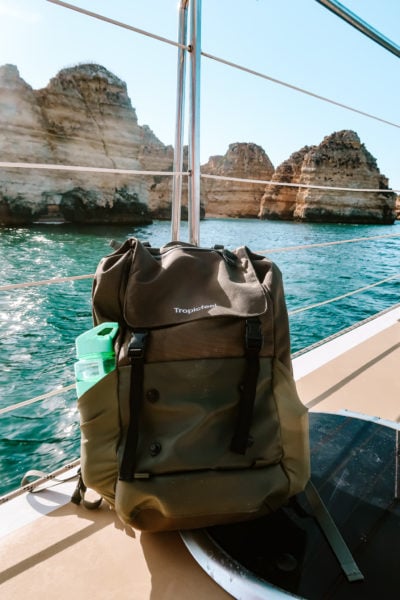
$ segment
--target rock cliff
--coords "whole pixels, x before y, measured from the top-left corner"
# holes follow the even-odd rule
[[[0,154],[2,162],[20,162],[37,164],[81,166],[92,168],[171,172],[173,168],[173,148],[162,143],[147,125],[140,126],[123,81],[102,66],[94,64],[83,64],[75,67],[63,69],[42,90],[35,90],[20,77],[17,67],[9,65],[0,66]],[[203,177],[201,183],[202,215],[222,217],[258,217],[272,219],[366,223],[392,223],[396,216],[395,194],[389,191],[387,178],[380,173],[375,159],[366,149],[354,131],[341,131],[328,136],[317,146],[306,146],[293,154],[275,170],[264,149],[252,143],[232,143],[224,156],[213,156],[201,168],[202,174],[243,179],[269,180],[294,184],[291,188],[273,183],[268,185],[247,182],[227,181]],[[160,175],[152,176],[71,170],[7,167],[0,170],[0,225],[18,225],[36,222],[58,222],[143,224],[151,222],[152,218],[170,219],[171,211],[172,177]],[[183,177],[182,215],[187,215],[187,178]],[[319,185],[355,188],[349,192],[323,190],[310,187]],[[366,188],[382,189],[381,194],[359,191]],[[186,152],[184,170],[188,167]]]
[[[128,96],[125,83],[100,65],[86,64],[60,71],[43,90],[34,90],[22,80],[15,65],[0,66],[0,149],[2,161],[74,165],[91,167],[144,170],[171,170],[173,151],[172,146],[164,146],[149,128],[139,126],[135,111]],[[2,171],[0,181],[0,224],[16,224],[55,219],[86,223],[119,222],[138,224],[151,222],[150,207],[158,182],[154,177],[133,177],[129,175],[83,172],[9,168]]]
[[[261,200],[258,216],[262,218],[267,218],[271,220],[292,220],[296,206],[298,190],[294,185],[294,187],[275,184],[271,184],[266,187]],[[311,150],[311,146],[305,146],[300,150],[292,154],[289,159],[285,161],[277,168],[270,180],[290,184],[296,183],[300,180],[302,167],[305,155]]]
[[[266,189],[261,203],[260,218],[279,218],[319,222],[373,223],[392,224],[395,219],[395,193],[388,191],[388,179],[380,173],[376,160],[368,151],[355,132],[346,130],[330,134],[317,146],[305,147],[279,166],[274,176],[277,180],[310,187],[291,188],[270,184]],[[316,189],[310,186],[326,186],[351,188],[355,190],[345,191]],[[362,189],[381,189],[382,193],[363,192]]]
[[[217,180],[202,177],[202,192],[201,196],[204,203],[207,216],[252,217],[257,217],[262,196],[265,188],[264,184]],[[247,179],[270,180],[274,172],[274,167],[263,149],[258,145],[251,143],[235,143],[228,146],[228,150],[224,156],[212,156],[206,164],[201,167],[201,174],[214,175]]]

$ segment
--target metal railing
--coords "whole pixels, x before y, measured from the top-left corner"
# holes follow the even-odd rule
[[[115,169],[53,164],[0,162],[0,168],[40,169],[108,173],[112,174],[161,176],[172,177],[173,185],[171,236],[173,240],[179,239],[181,199],[182,193],[182,177],[189,177],[189,227],[190,242],[196,244],[200,242],[199,228],[200,218],[200,177],[227,181],[296,187],[302,187],[335,191],[354,191],[355,188],[298,184],[269,180],[247,179],[201,174],[199,146],[200,140],[200,64],[203,57],[267,80],[367,117],[393,127],[400,128],[400,124],[385,119],[285,82],[222,58],[203,52],[201,48],[201,0],[181,0],[179,14],[179,33],[177,42],[151,33],[119,21],[59,0],[46,0],[49,2],[85,15],[154,39],[160,42],[175,46],[178,51],[177,74],[176,129],[173,172],[144,171],[125,169]],[[190,97],[189,166],[188,171],[183,171],[183,152],[186,64],[187,53],[190,55]],[[272,249],[260,251],[264,254],[298,250],[400,236],[395,233],[382,235]],[[400,277],[399,273],[324,301],[290,311],[289,314],[293,315],[325,305],[364,291]],[[92,274],[13,284],[0,286],[0,291],[8,291],[25,287],[53,284],[93,278]],[[74,384],[67,386],[0,409],[0,415],[74,389]],[[400,56],[399,48],[370,27],[358,19],[359,29],[390,51]],[[377,193],[400,192],[398,190],[368,189],[355,189],[360,192]],[[317,0],[321,4],[332,10],[339,9],[339,3]],[[187,43],[188,10],[190,13],[190,43]]]

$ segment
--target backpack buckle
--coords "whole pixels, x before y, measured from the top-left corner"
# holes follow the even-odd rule
[[[245,339],[246,349],[257,350],[261,350],[263,343],[263,338],[261,324],[260,320],[256,317],[257,318],[251,318],[246,320],[245,335]]]
[[[129,358],[133,359],[140,359],[144,357],[144,355],[148,333],[146,330],[141,332],[133,332],[128,348],[128,354]]]

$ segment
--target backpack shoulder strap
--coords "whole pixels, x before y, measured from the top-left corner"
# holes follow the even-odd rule
[[[71,502],[77,505],[82,503],[85,508],[92,510],[99,508],[102,502],[102,497],[100,497],[94,501],[90,501],[85,498],[85,493],[86,495],[87,488],[82,478],[81,469],[79,469],[78,474],[78,480],[76,488],[71,498]]]
[[[304,491],[314,516],[318,523],[347,578],[350,582],[363,580],[364,576],[359,569],[347,545],[328,510],[321,498],[314,484],[309,479]]]

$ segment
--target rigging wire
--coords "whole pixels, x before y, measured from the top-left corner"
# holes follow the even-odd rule
[[[301,245],[267,249],[258,251],[258,253],[263,254],[279,253],[280,252],[294,251],[306,249],[324,247],[349,243],[363,242],[366,241],[391,237],[400,237],[400,232],[395,234],[384,234],[375,236],[355,238],[343,240],[337,240],[328,242],[324,242],[312,244],[305,244]]]
[[[120,174],[136,176],[163,176],[167,177],[184,176],[190,177],[192,171],[154,171],[125,169],[94,167],[90,167],[78,165],[66,165],[46,163],[36,163],[8,162],[0,161],[0,168],[32,169],[53,170],[115,174]],[[399,194],[400,190],[376,188],[364,188],[344,187],[320,185],[284,182],[272,180],[253,179],[228,176],[205,174],[200,174],[201,178],[250,184],[270,185],[280,187],[287,187],[311,189],[317,189],[331,191],[358,192],[365,192],[383,194]]]
[[[12,405],[7,406],[0,409],[0,415],[4,414],[18,408],[21,408],[60,394],[71,390],[75,388],[75,384],[71,384],[62,388],[58,388],[49,392],[32,398],[27,400],[16,403]]]
[[[35,286],[48,285],[56,283],[60,283],[79,280],[90,279],[94,278],[94,274],[89,274],[87,275],[82,275],[66,277],[61,277],[31,282],[27,282],[15,284],[9,284],[0,286],[0,291],[6,291],[14,289],[30,287]]]
[[[201,55],[207,58],[248,73],[271,82],[288,88],[298,92],[356,113],[394,127],[400,128],[400,124],[395,123],[350,106],[315,93],[305,89],[272,77],[260,72],[205,52],[201,51]],[[60,6],[112,24],[132,31],[141,35],[147,36],[165,43],[190,51],[191,47],[151,33],[105,16],[59,0],[46,0],[49,2]]]
[[[293,90],[340,107],[400,129],[400,125],[315,93],[305,89],[271,77],[265,74],[210,54],[201,51],[202,56]],[[115,169],[75,166],[34,163],[20,163],[0,162],[0,167],[7,168],[45,169],[94,172],[119,174],[171,176],[182,175],[189,175],[189,172],[142,171],[124,169]],[[135,32],[183,49],[190,50],[188,46],[146,31],[68,3],[57,0],[46,0],[49,2],[86,15]],[[250,183],[257,183],[269,185],[333,190],[384,193],[399,193],[395,190],[345,188],[329,186],[320,186],[263,180],[244,179],[203,174],[202,177],[212,179]],[[380,281],[327,300],[294,310],[288,312],[290,316],[328,304],[367,290],[399,277],[397,273]],[[386,237],[394,237],[400,234],[389,234],[381,236],[372,236],[368,238],[362,238],[274,249],[260,252],[280,252],[333,245]],[[51,279],[33,282],[0,286],[0,291],[36,285],[44,285],[82,279],[93,278],[94,274]],[[64,392],[71,390],[75,387],[74,384],[68,386],[4,408],[0,409],[0,415],[20,407],[26,406]]]
[[[160,36],[139,28],[129,25],[125,23],[85,9],[59,0],[46,0],[49,2],[85,15],[111,24],[134,32],[168,44],[183,49],[189,50],[188,46],[170,39]]]
[[[392,122],[382,118],[326,97],[315,93],[305,89],[272,77],[265,74],[224,59],[218,57],[204,52],[201,52],[203,56],[215,61],[258,77],[301,93],[345,109],[394,127],[400,128],[400,124]]]
[[[327,300],[303,307],[289,311],[288,312],[289,316],[290,316],[306,311],[326,305],[340,300],[345,298],[365,291],[382,284],[386,282],[400,277],[400,273],[388,277],[380,281],[357,289]]]
[[[299,87],[206,53],[200,53],[210,59],[251,74],[323,101],[376,120],[399,129],[400,125],[314,93]],[[47,0],[47,1],[135,32],[177,47],[189,50],[188,46],[148,32],[104,16],[58,0]],[[141,175],[145,172],[122,169],[109,169],[60,165],[52,165],[21,163],[12,163],[0,162],[0,167],[7,168],[28,168],[101,172],[117,174],[130,174]],[[396,190],[386,190],[346,188],[300,184],[282,183],[273,181],[251,180],[208,175],[201,175],[206,178],[240,182],[270,184],[278,186],[348,191],[384,193],[391,192],[400,193]],[[32,491],[47,481],[56,477],[79,465],[78,459],[50,474],[20,488],[0,498],[0,504],[8,501],[26,491]],[[328,300],[290,311],[288,315],[293,315],[328,304],[367,290],[399,277],[400,274],[395,274],[380,281],[349,292]],[[342,244],[387,237],[396,237],[400,234],[388,234],[386,235],[336,241],[317,244],[313,244],[266,250],[260,252],[280,252]],[[25,401],[0,409],[0,415],[19,408],[74,389],[76,385],[72,384]],[[69,281],[92,278],[94,274],[78,276],[59,278],[34,282],[0,286],[0,291],[36,285],[44,285]],[[183,173],[156,171],[146,171],[146,175],[170,176],[181,175],[188,175],[191,173]]]
[[[137,175],[162,176],[170,177],[180,175],[189,175],[189,172],[159,171],[148,171],[128,169],[94,167],[75,165],[70,165],[46,163],[7,162],[0,162],[0,168],[36,169],[70,171],[114,174]]]
[[[293,310],[288,311],[288,315],[291,316],[329,304],[368,290],[382,284],[400,277],[400,273],[398,273],[368,285],[327,300]],[[35,397],[0,409],[0,415],[7,413],[19,408],[35,403],[71,390],[75,388],[75,383],[67,386]]]
[[[288,187],[312,189],[316,189],[332,191],[360,192],[387,193],[400,193],[400,190],[373,188],[335,187],[337,186],[317,185],[311,184],[293,183],[270,180],[249,179],[245,178],[238,178],[229,176],[225,176],[206,174],[201,174],[201,177],[207,179],[222,180],[243,183],[249,183],[270,185],[280,187]]]
[[[302,250],[313,248],[324,247],[343,244],[369,241],[379,239],[396,237],[400,237],[400,233],[395,233],[391,234],[383,234],[374,236],[355,238],[310,244],[297,245],[284,247],[273,248],[255,251],[260,254],[267,254]],[[72,281],[88,279],[93,279],[96,274],[81,275],[64,277],[60,277],[43,280],[13,284],[7,284],[0,286],[0,291],[9,291],[15,289],[47,285],[62,283]]]

